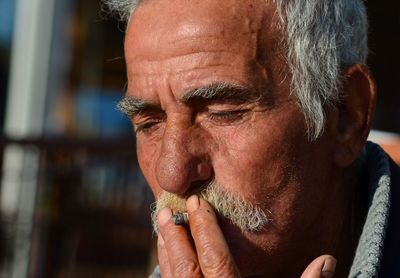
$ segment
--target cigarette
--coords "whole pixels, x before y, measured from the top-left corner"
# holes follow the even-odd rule
[[[172,219],[175,225],[184,225],[188,224],[188,213],[184,212],[178,212],[172,215]]]

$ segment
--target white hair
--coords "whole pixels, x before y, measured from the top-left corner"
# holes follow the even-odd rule
[[[278,10],[285,24],[287,57],[292,78],[291,85],[294,92],[303,111],[308,127],[308,135],[310,139],[316,139],[323,131],[326,119],[324,111],[326,106],[335,105],[340,101],[342,85],[341,70],[346,66],[352,64],[365,64],[368,55],[367,38],[368,25],[365,6],[361,0],[279,0],[277,4]]]
[[[342,84],[341,71],[345,66],[352,64],[365,64],[368,55],[367,38],[368,25],[365,6],[362,0],[274,0],[281,20],[279,25],[285,35],[283,39],[291,78],[291,88],[294,93],[303,112],[307,126],[307,134],[310,140],[318,138],[323,132],[326,120],[325,111],[326,107],[335,105],[340,101]],[[122,20],[128,21],[138,3],[138,0],[103,0],[111,11],[116,12]]]
[[[106,6],[110,12],[115,14],[118,16],[121,21],[128,22],[134,10],[140,1],[141,0],[102,0],[102,1]]]

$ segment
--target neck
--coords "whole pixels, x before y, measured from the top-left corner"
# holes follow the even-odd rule
[[[367,209],[367,186],[360,173],[361,165],[352,167],[349,174],[345,173],[344,184],[344,192],[346,188],[352,190],[344,194],[345,198],[345,211],[343,211],[343,217],[341,223],[341,229],[337,232],[337,237],[333,242],[332,255],[334,255],[338,261],[335,273],[335,277],[347,277],[350,269],[362,230],[366,215]]]

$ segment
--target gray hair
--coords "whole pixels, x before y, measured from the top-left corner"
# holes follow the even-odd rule
[[[340,102],[342,85],[341,71],[345,66],[353,64],[365,64],[368,55],[367,38],[368,26],[365,6],[362,0],[274,0],[281,20],[279,25],[282,31],[286,36],[283,40],[285,45],[287,62],[290,70],[291,80],[291,87],[303,112],[307,126],[307,134],[310,140],[318,138],[323,132],[326,120],[325,109],[329,106],[333,106]],[[138,3],[138,0],[103,0],[111,11],[115,12],[120,16],[121,20],[128,21]]]

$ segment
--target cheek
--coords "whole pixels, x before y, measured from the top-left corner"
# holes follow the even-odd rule
[[[226,130],[217,140],[220,146],[219,148],[220,152],[213,158],[217,181],[231,190],[245,194],[245,196],[252,199],[262,196],[271,196],[277,194],[277,191],[291,178],[293,163],[293,144],[302,140],[304,131],[299,124],[297,127],[289,127],[283,126],[284,121],[277,119],[273,119],[259,118],[245,126],[241,126],[236,129]],[[289,134],[286,134],[285,130],[290,130]]]

